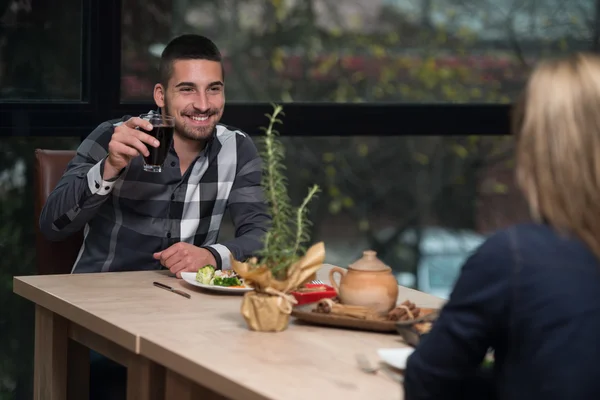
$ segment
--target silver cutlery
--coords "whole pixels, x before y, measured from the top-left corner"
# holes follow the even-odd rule
[[[380,368],[381,367],[374,367],[369,361],[364,354],[357,354],[356,357],[357,362],[359,367],[362,371],[366,373],[373,374],[377,372]]]
[[[323,281],[319,280],[313,280],[309,283],[314,284],[319,284],[324,285],[325,283]]]

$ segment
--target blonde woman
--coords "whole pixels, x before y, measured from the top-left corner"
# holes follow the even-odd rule
[[[536,222],[514,226],[491,236],[465,264],[451,296],[433,328],[409,359],[405,379],[406,400],[431,399],[477,398],[566,400],[571,399],[600,399],[600,79],[600,58],[595,55],[578,54],[565,59],[543,62],[534,70],[514,114],[514,133],[516,137],[517,180]],[[495,361],[488,387],[480,379],[481,365],[488,349],[495,349]]]

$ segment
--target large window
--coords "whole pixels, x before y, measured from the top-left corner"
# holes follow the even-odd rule
[[[82,0],[60,0],[60,6],[51,1],[9,0],[0,2],[0,101],[38,101],[42,100],[81,101],[82,75]]]
[[[311,215],[314,241],[324,241],[326,246],[326,262],[346,267],[361,256],[362,250],[373,249],[393,269],[401,283],[444,297],[448,296],[462,264],[473,250],[480,245],[487,234],[499,228],[528,218],[527,209],[513,181],[513,141],[510,136],[488,137],[474,135],[459,137],[383,137],[363,136],[348,138],[282,138],[286,148],[290,195],[295,204],[299,204],[312,184],[317,183],[323,190],[312,204]],[[227,237],[234,235],[229,224],[222,233]]]
[[[123,0],[122,100],[148,100],[156,77],[156,64],[161,51],[171,37],[181,33],[200,33],[212,38],[222,50],[226,59],[228,100],[238,102],[261,101],[305,102],[484,103],[509,103],[522,87],[530,67],[540,58],[582,49],[593,50],[598,42],[596,2],[591,0],[281,0],[191,0],[155,1],[150,4],[140,0]]]

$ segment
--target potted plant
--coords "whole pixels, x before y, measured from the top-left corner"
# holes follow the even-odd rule
[[[262,182],[272,222],[264,238],[263,248],[256,256],[245,262],[232,259],[232,266],[235,272],[254,288],[254,291],[246,293],[243,300],[241,311],[250,329],[258,331],[283,331],[288,326],[291,310],[296,301],[290,293],[314,277],[324,260],[325,256],[324,244],[320,242],[307,249],[306,245],[310,239],[309,228],[311,224],[308,218],[308,206],[319,191],[318,185],[313,185],[309,190],[307,195],[298,207],[292,206],[288,193],[284,162],[285,158],[285,148],[278,138],[279,134],[274,126],[282,123],[278,116],[284,115],[282,106],[274,105],[273,114],[265,114],[269,120],[268,128],[260,128],[265,131],[261,152],[263,163],[263,175]]]

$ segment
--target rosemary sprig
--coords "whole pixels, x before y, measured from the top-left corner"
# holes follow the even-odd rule
[[[287,270],[306,250],[302,245],[310,240],[309,228],[311,224],[308,218],[308,205],[319,191],[318,185],[314,185],[309,191],[306,197],[298,208],[292,207],[287,188],[287,179],[285,171],[285,147],[278,138],[280,133],[274,128],[276,124],[283,124],[279,116],[284,116],[282,105],[273,105],[273,114],[265,114],[269,120],[268,128],[261,128],[265,133],[261,154],[263,161],[263,176],[262,183],[272,220],[271,225],[265,236],[262,249],[259,253],[259,265],[266,265],[276,277],[282,278],[286,276]]]
[[[308,204],[312,199],[320,190],[318,185],[313,185],[313,187],[309,190],[308,194],[303,201],[301,205],[296,212],[296,238],[294,246],[294,254],[298,254],[299,251],[303,252],[307,249],[301,248],[301,244],[306,242],[310,239],[309,234],[310,221],[308,219],[308,210],[307,208]]]

